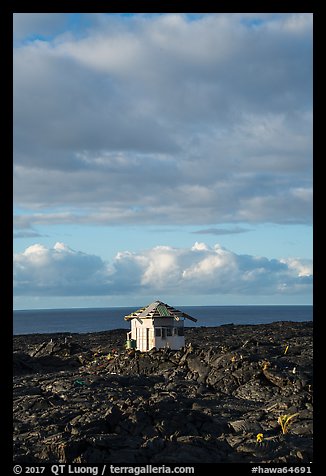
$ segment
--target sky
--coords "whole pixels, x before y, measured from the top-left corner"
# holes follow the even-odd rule
[[[309,13],[103,14],[15,13],[13,17],[14,199],[14,309],[84,307],[141,306],[158,299],[175,305],[312,304],[312,126],[312,43],[313,15]]]

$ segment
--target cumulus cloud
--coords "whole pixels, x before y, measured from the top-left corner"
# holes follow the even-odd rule
[[[136,294],[157,296],[161,294],[182,295],[186,292],[192,295],[226,294],[259,295],[303,294],[311,292],[312,282],[312,261],[295,258],[275,259],[246,255],[239,255],[217,244],[213,247],[197,241],[191,248],[176,248],[168,246],[158,246],[138,253],[127,251],[119,252],[110,263],[105,263],[100,257],[73,250],[63,243],[56,243],[52,249],[39,244],[33,245],[14,256],[14,295],[47,296],[87,296]]]
[[[58,242],[52,248],[48,248],[40,244],[31,245],[22,253],[14,255],[14,293],[17,295],[55,296],[98,295],[105,294],[106,290],[107,274],[106,266],[100,257],[79,252],[73,250],[66,245]]]
[[[64,223],[68,212],[72,222],[94,223],[205,224],[240,222],[308,223],[311,219],[312,79],[312,14],[204,14],[191,19],[184,14],[138,15],[122,20],[120,15],[86,14],[87,28],[73,29],[64,14],[16,14],[14,29],[21,40],[14,50],[14,196],[16,205],[24,209],[31,224],[45,220]],[[50,36],[32,38],[30,31]]]

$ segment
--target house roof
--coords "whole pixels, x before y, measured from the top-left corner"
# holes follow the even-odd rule
[[[180,318],[185,318],[195,322],[198,320],[181,311],[176,309],[171,306],[160,301],[154,301],[154,302],[144,307],[139,309],[128,315],[123,318],[126,320],[130,320],[134,318],[140,318],[145,319],[149,318],[152,319],[165,317],[170,318],[172,317],[176,320],[180,320]]]

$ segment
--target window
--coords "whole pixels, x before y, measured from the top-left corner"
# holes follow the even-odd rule
[[[184,328],[182,327],[178,327],[178,336],[184,336]]]
[[[173,335],[177,335],[177,329],[170,326],[171,327],[165,326],[167,327],[156,327],[155,330],[155,336],[157,337],[161,337],[162,339],[166,339],[165,338]],[[179,334],[182,335],[184,334]],[[183,332],[183,329],[182,330]]]

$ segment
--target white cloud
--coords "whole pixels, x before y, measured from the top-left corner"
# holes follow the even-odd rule
[[[13,23],[14,39],[17,40],[29,39],[31,37],[43,35],[47,36],[55,33],[63,28],[67,20],[67,16],[63,14],[51,13],[13,13]]]
[[[299,33],[306,32],[310,30],[312,26],[313,17],[312,14],[298,13],[297,13],[286,17],[284,21],[283,22],[282,27],[286,30],[292,33]]]
[[[66,245],[62,243],[56,243],[53,248],[48,248],[40,244],[35,244],[28,247],[23,253],[14,254],[14,287],[16,295],[49,295],[54,296],[59,295],[95,295],[105,293],[105,288],[107,272],[105,264],[99,257],[72,250]]]
[[[205,252],[202,257],[189,267],[183,271],[182,275],[185,280],[204,282],[208,279],[209,280],[214,279],[218,281],[223,280],[225,276],[232,276],[233,272],[236,268],[235,258],[234,254],[220,247],[219,245],[215,245],[214,249],[210,250],[205,244],[200,244],[200,247],[193,247],[192,250],[204,250]]]
[[[42,14],[17,14],[15,28],[21,37],[35,33],[52,33],[54,39],[22,41],[14,50],[14,203],[29,212],[25,218],[30,224],[58,222],[64,223],[69,213],[71,222],[85,223],[214,224],[247,220],[251,222],[308,223],[311,219],[312,131],[312,14],[207,14],[194,21],[181,14],[138,15],[126,21],[115,15],[86,15],[88,28],[70,30],[68,17]]]
[[[142,295],[161,294],[182,295],[186,293],[193,295],[217,294],[268,295],[307,293],[311,292],[312,280],[312,261],[295,258],[288,258],[280,260],[237,254],[217,244],[212,248],[203,243],[196,242],[191,248],[176,248],[168,246],[159,246],[136,253],[126,251],[118,253],[111,263],[104,263],[100,257],[73,250],[63,243],[56,243],[52,249],[39,244],[28,247],[25,251],[14,256],[14,295],[44,296],[48,295],[55,296],[129,295],[135,293]]]
[[[307,277],[312,276],[313,272],[313,265],[312,261],[308,260],[301,260],[297,258],[290,258],[286,259],[281,259],[280,261],[284,263],[288,266],[288,268],[296,272],[299,277]]]
[[[208,250],[208,248],[206,244],[202,242],[195,242],[195,243],[191,249],[193,251],[197,250],[199,251]]]

